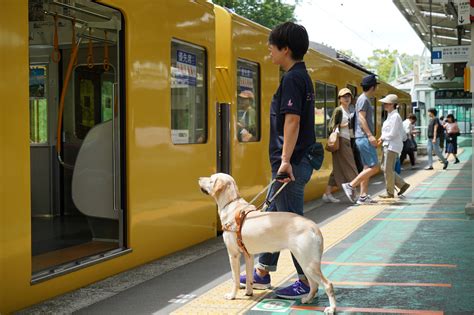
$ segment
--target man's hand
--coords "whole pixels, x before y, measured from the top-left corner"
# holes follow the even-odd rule
[[[368,137],[369,142],[370,142],[373,147],[377,147],[377,139],[372,135]]]
[[[436,144],[436,138],[433,138],[432,141],[433,144]]]
[[[380,137],[377,142],[377,146],[380,146],[381,145],[383,141],[381,137]]]
[[[296,180],[295,179],[292,171],[292,167],[290,163],[282,161],[282,162],[277,172],[277,174],[285,173],[288,174],[289,177],[286,178],[278,181],[284,183],[292,181]]]

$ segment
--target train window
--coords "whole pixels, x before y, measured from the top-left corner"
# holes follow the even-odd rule
[[[353,85],[349,84],[346,85],[346,86],[351,92],[353,96],[351,104],[354,105],[355,105],[355,103],[357,99],[357,87]]]
[[[87,65],[82,65],[75,68],[75,134],[78,139],[83,139],[92,127],[98,124],[112,119],[113,103],[113,86],[115,79],[115,74],[112,66],[105,72],[103,65],[96,65],[90,69]]]
[[[173,40],[171,44],[171,124],[172,140],[173,144],[192,144],[205,143],[207,140],[207,105],[206,62],[206,53],[204,48],[177,40]]]
[[[30,65],[29,90],[30,98],[29,96],[30,114],[30,143],[35,144],[43,144],[48,142],[48,117],[47,110],[48,112],[47,91],[47,65]]]
[[[374,131],[374,137],[377,133],[377,114],[378,112],[377,107],[378,109],[377,103],[377,99],[376,97],[372,97],[371,99],[370,97],[371,104],[373,105],[374,111],[373,119]]]
[[[238,60],[237,63],[237,118],[238,130],[237,137],[240,142],[254,142],[260,140],[260,104],[259,65],[250,61]]]
[[[315,127],[314,125],[315,130],[315,134],[316,138],[326,138],[326,127],[325,112],[326,88],[326,84],[322,82],[318,81],[315,84]]]
[[[335,108],[337,107],[337,86],[328,84],[326,86],[326,117],[325,115],[326,121],[326,126],[328,126],[333,113]]]

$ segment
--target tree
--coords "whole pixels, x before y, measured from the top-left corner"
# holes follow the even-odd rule
[[[411,72],[413,69],[413,62],[419,56],[414,56],[408,55],[404,53],[401,54],[396,50],[391,51],[387,49],[377,49],[373,51],[373,55],[368,58],[368,62],[364,65],[371,70],[375,71],[381,80],[389,82],[390,81],[396,79],[397,74],[401,76],[402,72],[407,73]],[[404,69],[401,71],[400,67]]]
[[[294,12],[295,8],[299,1],[300,0],[295,1],[295,5],[282,3],[282,0],[213,0],[214,3],[228,8],[232,10],[236,13],[245,17],[253,21],[269,28],[273,28],[277,25],[289,21],[296,21]]]

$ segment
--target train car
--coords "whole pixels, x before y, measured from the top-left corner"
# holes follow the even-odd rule
[[[143,0],[64,1],[21,0],[4,2],[0,15],[2,53],[0,59],[3,78],[0,88],[4,97],[0,111],[2,130],[0,137],[1,148],[0,269],[1,274],[0,313],[7,313],[96,281],[216,236],[217,218],[215,205],[198,190],[197,177],[216,171],[215,18],[213,5],[204,0],[151,2]]]
[[[214,237],[220,232],[215,203],[200,194],[196,178],[218,171],[231,173],[236,179],[244,197],[251,198],[267,184],[271,176],[268,158],[269,106],[283,72],[271,62],[267,51],[268,29],[204,0],[163,0],[158,3],[142,0],[56,0],[19,0],[5,2],[0,18],[2,31],[0,65],[4,78],[0,87],[4,100],[0,109],[1,182],[0,197],[0,313],[8,313],[83,286]],[[315,110],[317,141],[326,142],[328,121],[337,101],[337,89],[348,87],[356,94],[360,94],[359,83],[365,74],[343,63],[310,50],[305,60],[315,87],[316,97]],[[306,192],[306,200],[321,197],[331,169],[331,159],[328,153],[321,171],[314,173]],[[388,84],[382,83],[376,98],[395,92],[401,94]],[[379,132],[383,115],[377,103],[377,123]],[[405,97],[405,111],[409,110],[409,97]]]

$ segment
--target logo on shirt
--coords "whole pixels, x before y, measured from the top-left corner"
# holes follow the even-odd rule
[[[288,102],[287,106],[291,107],[292,105],[293,107],[293,102],[292,104],[291,98]]]

